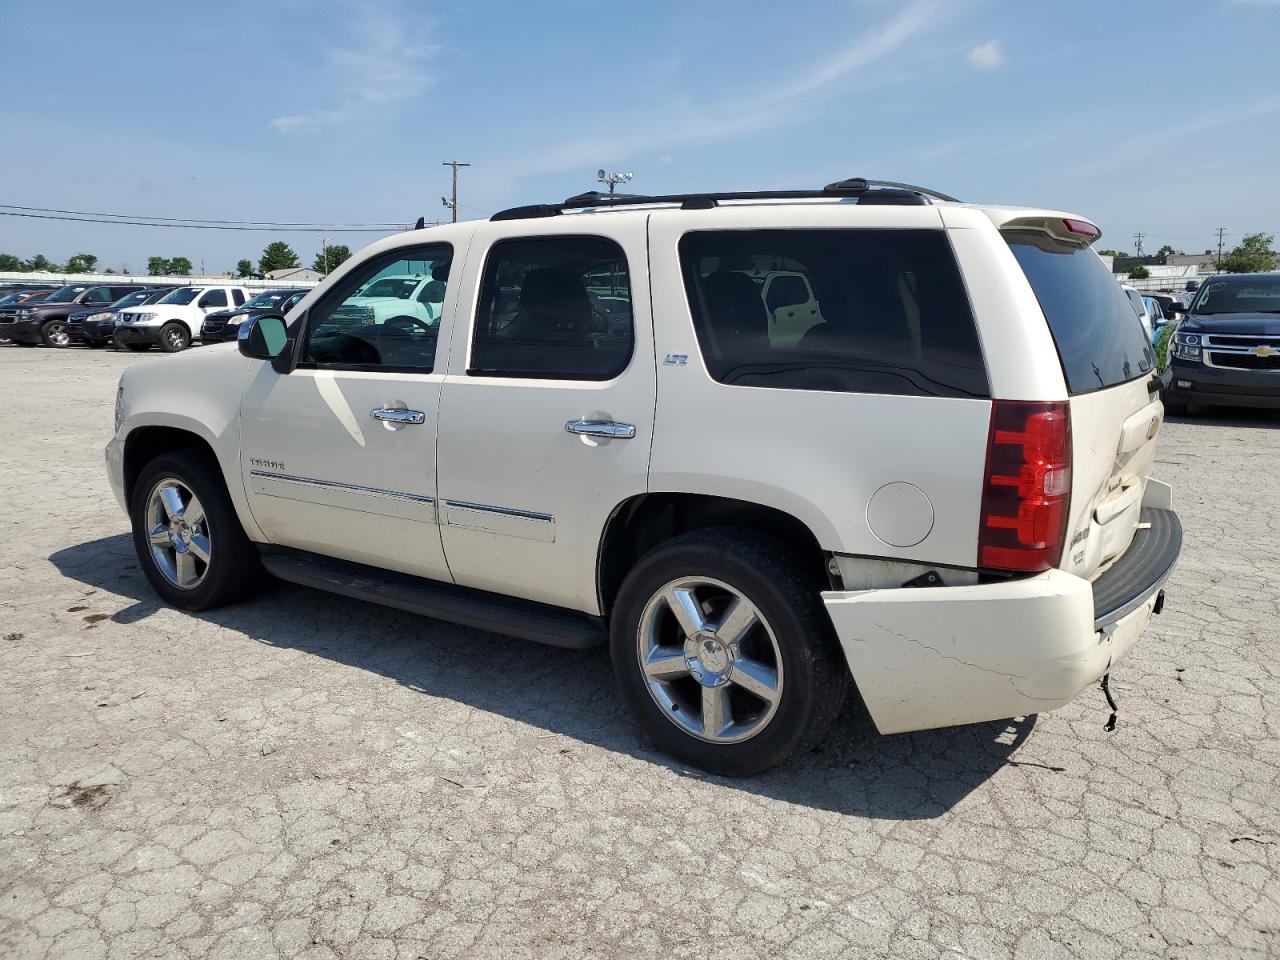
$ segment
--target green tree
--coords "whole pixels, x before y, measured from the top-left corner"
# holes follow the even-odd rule
[[[57,265],[48,260],[43,254],[38,254],[21,264],[22,269],[26,271],[40,271],[57,272]]]
[[[1265,272],[1274,269],[1277,263],[1277,253],[1270,247],[1274,240],[1274,235],[1261,233],[1247,234],[1238,245],[1222,258],[1221,269],[1228,272],[1239,273]]]
[[[160,276],[169,275],[171,271],[170,262],[167,258],[156,256],[150,256],[147,262],[147,271],[149,276]]]
[[[23,263],[17,256],[6,253],[0,254],[0,270],[7,271],[21,271],[23,268]]]
[[[247,259],[240,259],[236,266],[236,276],[240,278],[250,278],[253,274],[253,265],[251,260]]]
[[[1096,252],[1101,256],[1106,256],[1119,257],[1128,256],[1127,253],[1111,249],[1101,249]]]
[[[1149,278],[1150,274],[1146,267],[1140,264],[1132,268],[1129,274],[1130,279],[1140,280]]]
[[[1181,252],[1176,250],[1171,245],[1166,244],[1161,246],[1157,252],[1158,257],[1159,256],[1177,255]]]
[[[112,268],[108,267],[102,272],[109,275],[113,275],[117,272]]]
[[[352,256],[350,248],[344,244],[335,244],[324,247],[316,256],[312,267],[315,271],[328,274]]]
[[[264,249],[258,264],[258,272],[264,274],[276,270],[300,267],[300,261],[295,251],[285,241],[275,241],[268,244]]]
[[[180,276],[187,276],[191,274],[193,267],[192,263],[187,257],[176,257],[169,260],[169,271],[171,275]]]
[[[77,253],[68,260],[65,268],[67,273],[92,273],[96,271],[98,258],[95,255],[83,253]]]

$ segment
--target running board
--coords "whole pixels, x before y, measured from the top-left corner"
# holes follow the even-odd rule
[[[485,592],[295,550],[260,546],[262,564],[272,575],[289,582],[461,625],[564,648],[585,649],[605,643],[606,629],[602,618],[522,599]]]

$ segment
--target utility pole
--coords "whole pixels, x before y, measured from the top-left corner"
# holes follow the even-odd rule
[[[1143,256],[1142,249],[1142,244],[1145,235],[1141,232],[1137,232],[1133,235],[1136,245],[1135,249],[1137,258]]]
[[[442,198],[442,202],[445,207],[451,210],[452,214],[452,222],[457,222],[457,191],[458,167],[467,167],[471,165],[470,163],[460,162],[455,159],[441,164],[452,167],[452,182],[450,198]]]
[[[323,237],[321,238],[322,248],[323,271],[326,277],[329,271],[328,267],[327,246],[327,238]]]
[[[1223,243],[1223,239],[1226,228],[1220,226],[1217,230],[1218,238],[1218,245],[1216,265],[1215,269],[1219,269],[1220,271]]]

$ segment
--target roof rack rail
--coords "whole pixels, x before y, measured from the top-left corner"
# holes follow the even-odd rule
[[[661,204],[679,204],[682,209],[710,209],[725,201],[811,199],[840,197],[857,198],[858,203],[915,205],[935,201],[957,202],[953,197],[930,189],[899,182],[849,178],[829,184],[821,190],[781,190],[653,195],[609,194],[598,191],[588,191],[568,198],[560,203],[526,205],[500,211],[490,216],[492,221],[541,218],[560,215],[566,210]]]

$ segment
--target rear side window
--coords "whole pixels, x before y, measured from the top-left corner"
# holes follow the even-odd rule
[[[486,261],[476,319],[469,375],[595,381],[609,380],[623,372],[630,360],[634,341],[628,266],[622,249],[611,239],[593,236],[567,236],[504,240],[493,244]]]
[[[846,229],[781,230],[692,232],[680,240],[682,271],[702,355],[713,378],[724,384],[789,389],[924,396],[987,397],[990,393],[974,320],[949,243],[942,230]]]
[[[1054,339],[1070,392],[1075,396],[1109,387],[1151,373],[1155,360],[1151,345],[1135,310],[1121,286],[1091,249],[1063,243],[1037,231],[1009,232],[1004,235],[1036,294]]]
[[[237,288],[232,290],[232,294],[235,306],[243,305],[245,301],[245,295],[243,291]]]

